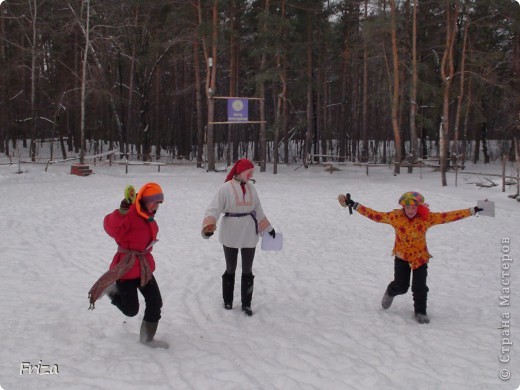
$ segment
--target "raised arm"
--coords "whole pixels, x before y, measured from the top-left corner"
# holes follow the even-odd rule
[[[431,226],[453,222],[475,215],[479,211],[483,210],[477,207],[473,207],[471,208],[451,211],[443,212],[431,212],[429,215],[428,221]]]
[[[382,212],[371,209],[359,203],[354,201],[349,193],[345,194],[347,195],[342,194],[338,195],[338,201],[342,207],[348,207],[351,214],[352,214],[352,209],[357,211],[359,214],[364,216],[376,222],[380,223],[384,223],[391,224],[391,216],[393,212]]]

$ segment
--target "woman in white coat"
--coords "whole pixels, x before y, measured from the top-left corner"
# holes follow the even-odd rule
[[[219,241],[223,246],[226,263],[226,270],[222,277],[222,289],[225,310],[232,310],[235,279],[235,273],[237,266],[238,252],[240,248],[242,262],[241,295],[242,310],[249,316],[253,315],[251,304],[254,282],[254,276],[252,272],[252,267],[257,243],[261,234],[267,231],[274,239],[275,231],[266,217],[263,211],[258,195],[254,186],[250,181],[254,172],[254,164],[249,160],[244,158],[237,161],[230,171],[226,178],[225,183],[221,186],[206,210],[202,226],[202,236],[207,239],[212,236],[216,229],[217,222],[223,213],[223,217],[220,224]]]

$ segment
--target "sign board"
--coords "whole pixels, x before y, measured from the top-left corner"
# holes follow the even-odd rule
[[[248,121],[248,100],[240,98],[227,98],[227,102],[228,122],[235,122],[239,123]]]

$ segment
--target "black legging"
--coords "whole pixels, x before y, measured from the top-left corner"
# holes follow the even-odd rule
[[[234,274],[237,268],[238,248],[232,248],[223,246],[226,263],[226,273],[230,274]],[[255,252],[256,248],[241,248],[242,268],[242,274],[252,274],[252,269]]]
[[[159,288],[156,280],[153,275],[152,278],[145,286],[140,287],[140,278],[124,280],[119,280],[116,282],[118,293],[111,302],[120,309],[123,314],[130,317],[137,315],[139,308],[139,301],[137,291],[138,289],[144,297],[146,306],[143,320],[150,322],[158,322],[161,317],[162,300]]]
[[[388,286],[388,292],[390,296],[394,296],[404,294],[407,292],[410,285],[410,275],[413,274],[412,283],[412,289],[414,304],[414,308],[416,313],[426,314],[427,302],[427,295],[429,290],[426,284],[427,276],[427,263],[412,271],[408,262],[396,257],[394,267],[394,279]]]

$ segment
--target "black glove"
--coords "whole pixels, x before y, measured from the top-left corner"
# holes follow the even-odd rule
[[[204,236],[209,238],[210,237],[215,233],[213,232],[206,232],[205,231]]]
[[[481,208],[477,206],[475,206],[474,209],[475,214],[476,214],[481,211],[483,211],[483,208]]]
[[[352,200],[351,197],[350,193],[348,193],[345,195],[346,201],[347,206],[352,207],[353,207],[355,203],[356,202]]]
[[[272,230],[267,233],[271,236],[272,236],[273,240],[275,237],[276,233],[274,227]]]
[[[123,214],[125,214],[129,209],[132,203],[127,200],[128,199],[123,199],[120,204],[119,211]]]
[[[351,198],[350,192],[345,195],[345,202],[349,209],[349,214],[353,214],[352,209],[354,207],[355,203]]]

